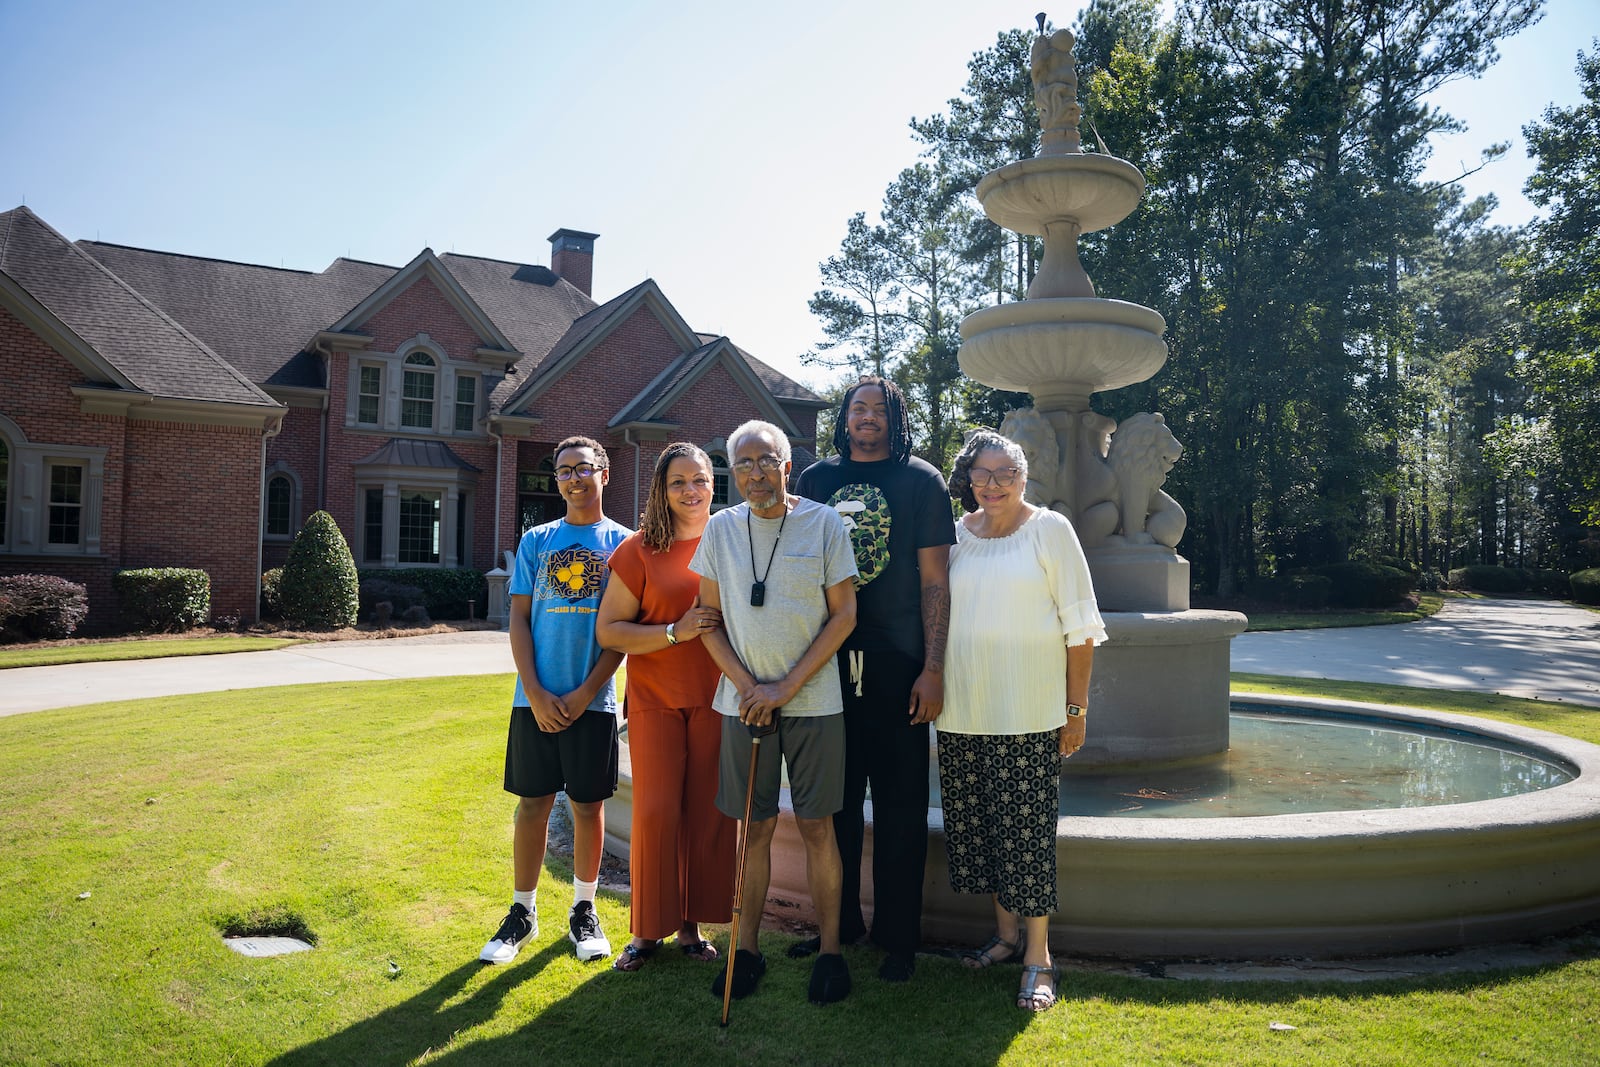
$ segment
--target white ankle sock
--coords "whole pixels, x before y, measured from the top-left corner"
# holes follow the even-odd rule
[[[520,903],[527,909],[530,914],[535,913],[536,909],[536,899],[537,887],[534,889],[526,891],[514,891],[513,896],[514,903]]]
[[[598,881],[585,882],[574,877],[573,883],[574,891],[574,905],[583,901],[594,902]]]

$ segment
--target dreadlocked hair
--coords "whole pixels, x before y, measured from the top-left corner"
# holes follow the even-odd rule
[[[911,432],[903,393],[892,380],[876,375],[861,375],[859,381],[844,394],[836,417],[833,435],[833,445],[840,456],[851,458],[847,424],[848,411],[855,393],[864,387],[875,386],[882,389],[886,402],[891,461],[899,463],[907,462],[912,452]]]
[[[659,554],[671,549],[675,536],[673,516],[668,502],[667,481],[669,467],[676,459],[691,458],[710,472],[711,464],[707,453],[694,444],[686,442],[674,442],[666,446],[657,459],[651,479],[644,509],[640,517],[639,532],[646,546]]]

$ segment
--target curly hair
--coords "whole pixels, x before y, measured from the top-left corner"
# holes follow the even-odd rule
[[[858,382],[845,392],[836,417],[832,440],[837,453],[846,459],[850,458],[850,445],[847,424],[848,411],[856,392],[865,387],[874,386],[881,388],[885,396],[891,460],[898,463],[906,463],[912,452],[911,433],[904,395],[894,381],[875,375],[861,375]]]
[[[710,475],[711,463],[707,453],[696,445],[686,442],[673,442],[666,447],[657,459],[651,479],[644,509],[640,517],[639,532],[646,546],[658,553],[669,551],[675,538],[675,528],[667,496],[666,486],[669,467],[677,459],[690,458],[702,465]],[[712,492],[708,485],[707,493]]]
[[[596,466],[602,468],[609,467],[609,458],[604,447],[597,441],[589,437],[580,435],[576,435],[568,437],[557,444],[552,451],[552,460],[557,459],[562,451],[572,448],[589,448],[594,452],[596,459]]]
[[[948,484],[951,496],[960,501],[965,511],[969,513],[978,510],[978,504],[971,485],[969,472],[978,456],[984,451],[997,450],[1004,452],[1018,470],[1025,487],[1028,470],[1027,458],[1020,446],[1003,435],[988,429],[977,429],[970,433],[961,451],[955,458]]]

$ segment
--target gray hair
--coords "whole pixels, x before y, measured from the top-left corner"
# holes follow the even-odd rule
[[[982,451],[1001,450],[1018,470],[1025,490],[1028,471],[1027,458],[1022,448],[1014,441],[994,431],[980,428],[969,433],[966,442],[954,461],[948,485],[952,497],[958,499],[967,512],[976,511],[979,506],[972,490],[969,471]]]
[[[786,463],[792,460],[791,445],[787,436],[780,428],[768,422],[757,420],[750,420],[738,426],[728,435],[727,446],[730,462],[734,459],[733,455],[746,438],[760,436],[764,436],[774,443],[779,458]]]

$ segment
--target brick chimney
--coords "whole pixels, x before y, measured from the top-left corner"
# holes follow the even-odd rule
[[[551,250],[551,271],[580,290],[586,295],[592,295],[592,274],[594,241],[600,235],[561,227],[550,236]]]

